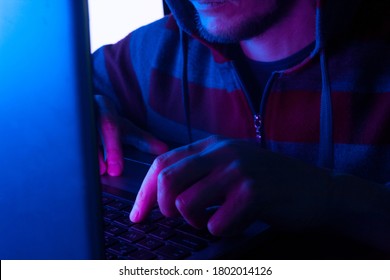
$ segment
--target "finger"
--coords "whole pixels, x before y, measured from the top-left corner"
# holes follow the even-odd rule
[[[163,154],[156,158],[145,177],[139,191],[133,208],[130,214],[130,219],[134,222],[139,222],[145,219],[157,201],[158,177],[161,171],[184,158],[199,152],[206,148],[209,144],[216,140],[216,137],[198,141],[192,144],[175,149]],[[163,213],[168,216],[173,216],[178,213],[176,209],[170,211]]]
[[[105,174],[107,170],[106,163],[105,163],[103,154],[101,149],[99,147],[98,154],[99,165],[100,175],[101,175]]]
[[[138,193],[132,210],[130,214],[130,219],[134,222],[140,222],[145,219],[156,203],[157,201],[158,178],[163,169],[165,169],[165,166],[169,166],[188,154],[182,150],[176,154],[170,150],[170,155],[164,154],[158,157],[153,163],[149,169],[141,185],[140,189]],[[166,211],[166,208],[162,208],[162,213],[167,216],[174,216],[178,213],[176,209],[171,209],[171,211]]]
[[[115,110],[114,106],[110,100],[103,96],[95,96],[95,103],[97,104],[99,116],[100,130],[101,135],[103,144],[105,151],[106,170],[108,174],[112,176],[116,176],[120,175],[123,171],[123,167],[124,165],[123,160],[122,145],[120,139],[120,131],[118,121],[118,117]]]
[[[142,183],[134,204],[129,216],[131,221],[136,223],[144,220],[147,216],[154,206],[157,200],[157,187],[155,184],[158,173],[156,170],[157,166],[154,164],[152,164],[145,177]]]
[[[215,209],[221,205],[225,200],[231,189],[240,178],[240,174],[237,170],[235,162],[230,163],[226,162],[225,164],[221,165],[207,176],[203,178],[179,195],[175,201],[177,209],[188,223],[197,228],[202,228],[206,226],[208,221],[212,213],[208,210],[211,208]]]
[[[157,199],[160,210],[165,216],[174,216],[178,214],[176,202],[177,197],[184,191],[211,172],[212,166],[207,158],[202,157],[199,152],[196,154],[186,157],[178,161],[161,171],[157,180]]]
[[[102,134],[106,155],[106,159],[107,173],[112,176],[117,176],[121,174],[123,170],[123,157],[122,148],[120,140],[119,128],[116,123],[114,119],[108,116],[102,116],[101,119],[101,128]]]
[[[177,216],[179,213],[176,208],[175,201],[178,194],[204,176],[208,173],[212,166],[207,158],[204,158],[199,154],[214,144],[218,138],[216,137],[210,137],[185,146],[184,146],[168,152],[157,158],[153,164],[156,167],[152,169],[155,173],[155,177],[151,177],[153,181],[146,181],[144,186],[157,189],[157,201],[161,211],[165,216],[172,217]],[[152,201],[145,210],[149,211],[156,201]]]
[[[195,186],[198,181],[203,181],[204,177],[208,177],[212,178],[213,175],[209,175],[212,171],[215,175],[219,172],[223,173],[229,177],[235,173],[226,174],[226,172],[222,171],[229,163],[230,154],[226,152],[226,146],[213,143],[205,145],[205,142],[193,146],[190,151],[181,149],[172,156],[168,157],[167,162],[178,156],[183,157],[183,158],[163,169],[158,176],[157,187],[157,199],[161,212],[166,215],[173,215],[177,213],[177,207],[176,200],[179,195],[187,189],[192,189],[194,184]],[[194,191],[194,196],[200,195],[202,194]],[[188,157],[187,155],[191,153],[194,153]],[[212,183],[221,183],[216,181]],[[198,186],[202,189],[201,184]],[[211,185],[211,189],[215,186]]]
[[[244,229],[254,220],[255,214],[251,209],[255,198],[252,191],[253,183],[249,181],[242,181],[240,182],[236,182],[236,187],[231,189],[225,201],[209,220],[208,227],[211,234],[218,236],[227,236],[236,234],[240,232]]]
[[[158,139],[151,134],[141,129],[128,120],[123,118],[120,118],[122,134],[122,139],[123,143],[129,144],[144,152],[156,155],[162,154],[168,151],[169,149],[168,145],[162,141]]]

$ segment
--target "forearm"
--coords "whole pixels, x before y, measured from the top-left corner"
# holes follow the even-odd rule
[[[329,220],[333,229],[339,233],[345,235],[383,251],[390,252],[390,188],[383,185],[363,180],[350,175],[340,174],[333,174],[331,182],[331,194],[329,203]]]

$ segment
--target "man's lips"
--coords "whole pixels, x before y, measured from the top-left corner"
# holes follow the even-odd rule
[[[209,5],[220,4],[226,2],[226,0],[191,0],[191,2],[199,3],[201,5]]]
[[[191,0],[191,1],[196,9],[199,11],[213,11],[220,7],[221,7],[227,3],[229,1],[223,0]]]

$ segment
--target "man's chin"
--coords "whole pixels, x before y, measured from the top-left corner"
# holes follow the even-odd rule
[[[197,27],[201,37],[210,42],[217,43],[224,43],[226,44],[237,43],[243,40],[246,40],[261,34],[261,30],[253,29],[252,27],[248,28],[241,29],[236,27],[241,27],[236,25],[234,26],[224,25],[216,27],[206,27],[201,24]]]
[[[217,17],[206,17],[202,18],[198,13],[196,19],[198,27],[199,35],[208,41],[218,43],[237,43],[263,34],[286,16],[295,2],[295,0],[279,0],[274,9],[263,15],[258,15],[252,14],[252,17],[237,17],[225,18],[221,16]]]
[[[217,43],[237,43],[242,39],[239,33],[236,32],[235,30],[237,26],[231,22],[222,23],[220,22],[211,22],[209,21],[204,23],[198,18],[198,31],[200,36],[206,40],[210,42]]]

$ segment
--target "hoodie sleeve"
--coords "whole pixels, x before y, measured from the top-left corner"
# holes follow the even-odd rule
[[[93,63],[93,74],[94,94],[99,95],[103,95],[111,99],[114,103],[120,115],[131,120],[135,124],[140,127],[144,127],[146,122],[145,104],[133,66],[130,53],[130,41],[133,34],[130,34],[116,44],[108,45],[102,47],[92,54]]]

